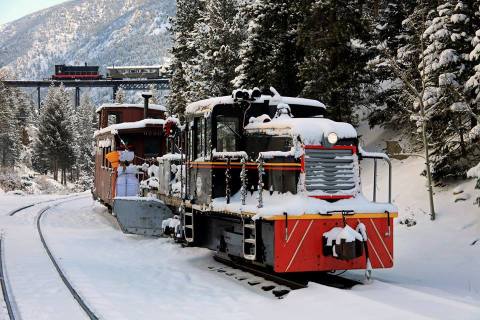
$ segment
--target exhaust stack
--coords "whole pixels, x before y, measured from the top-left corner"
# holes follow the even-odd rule
[[[148,116],[149,100],[152,96],[152,93],[150,92],[144,92],[143,91],[142,96],[144,99],[144,119],[147,119]]]

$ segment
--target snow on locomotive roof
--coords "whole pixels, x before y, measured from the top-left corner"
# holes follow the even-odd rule
[[[129,104],[109,103],[105,103],[107,104],[103,104],[96,109],[97,113],[101,111],[102,109],[107,108],[144,108],[144,104]],[[155,104],[149,104],[149,109],[154,110],[162,111],[166,111],[166,109],[164,106]]]
[[[116,124],[111,125],[102,129],[95,131],[94,136],[95,137],[105,133],[110,133],[114,134],[119,130],[133,129],[144,128],[148,126],[160,125],[164,125],[165,121],[166,120],[160,119],[146,119],[142,120],[133,122],[127,122]]]
[[[309,145],[321,144],[323,138],[328,136],[332,132],[337,134],[338,138],[342,139],[347,138],[357,138],[357,133],[354,127],[350,124],[342,122],[337,122],[324,118],[295,118],[285,117],[275,118],[268,122],[258,121],[256,119],[265,119],[261,116],[257,118],[251,118],[250,123],[244,128],[248,132],[259,132],[267,134],[276,135],[283,133],[301,137],[304,144],[311,144]]]
[[[291,105],[302,105],[322,108],[326,110],[326,106],[322,103],[316,100],[310,99],[291,97],[286,97],[275,95],[276,96],[266,95],[262,95],[258,98],[256,98],[254,102],[258,103],[262,103],[268,100],[270,105],[276,105],[280,103],[285,103]],[[210,112],[214,106],[222,104],[233,104],[235,99],[231,96],[224,96],[222,97],[215,97],[195,102],[188,105],[186,109],[186,114],[194,114]]]

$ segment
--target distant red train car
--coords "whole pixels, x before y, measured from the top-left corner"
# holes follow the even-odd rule
[[[86,64],[83,66],[75,66],[59,65],[55,65],[55,73],[52,77],[52,80],[99,80],[104,77],[99,73],[99,66],[89,66]]]

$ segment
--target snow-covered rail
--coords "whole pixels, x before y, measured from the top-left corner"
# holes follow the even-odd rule
[[[8,213],[8,216],[13,216],[19,212],[37,205],[51,202],[73,198],[79,197],[79,195],[70,195],[72,196],[68,196],[60,198],[51,199],[37,202],[22,206],[17,208],[13,210]]]
[[[95,320],[99,319],[74,288],[58,264],[54,256],[48,246],[46,242],[42,231],[41,224],[41,220],[43,216],[47,211],[56,206],[63,203],[79,199],[83,197],[74,197],[73,199],[66,200],[44,208],[38,212],[36,223],[37,229],[43,246],[46,252],[63,282],[79,305],[90,319]],[[85,197],[89,196],[84,196]]]
[[[13,306],[13,303],[11,299],[8,291],[7,282],[3,266],[4,265],[3,244],[3,239],[1,234],[0,236],[0,284],[7,311],[10,320],[14,320],[16,319]]]

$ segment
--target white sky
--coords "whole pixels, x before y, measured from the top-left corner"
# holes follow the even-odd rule
[[[50,7],[63,2],[65,2],[68,0],[0,0],[0,24],[2,24],[13,21],[31,13]]]

